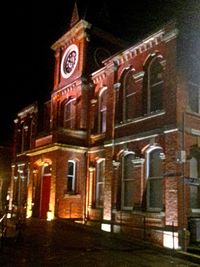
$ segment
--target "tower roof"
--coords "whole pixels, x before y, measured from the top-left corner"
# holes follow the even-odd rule
[[[70,27],[73,27],[79,20],[79,14],[76,1],[75,1],[72,15],[70,23]]]

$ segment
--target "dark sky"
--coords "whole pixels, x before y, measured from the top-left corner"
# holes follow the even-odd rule
[[[2,32],[1,42],[3,46],[1,53],[3,54],[2,95],[2,100],[0,108],[0,144],[5,144],[12,138],[13,128],[13,121],[20,110],[35,101],[43,102],[49,99],[52,90],[53,80],[54,55],[50,47],[60,36],[66,32],[72,9],[74,0],[43,1],[31,0],[26,5],[25,1],[13,1],[11,5],[8,0],[1,8],[3,17],[1,24]],[[119,2],[115,0],[103,0],[99,1],[89,0],[77,0],[81,13],[86,15],[99,26],[103,25],[103,28],[128,41],[134,43],[137,39],[159,27],[160,25],[181,14],[188,4],[185,0],[124,0]]]

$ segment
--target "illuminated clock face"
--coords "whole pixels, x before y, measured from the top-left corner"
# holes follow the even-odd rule
[[[66,79],[69,78],[75,69],[77,65],[78,59],[78,48],[75,44],[71,44],[66,50],[63,56],[61,63],[61,72],[62,76]]]

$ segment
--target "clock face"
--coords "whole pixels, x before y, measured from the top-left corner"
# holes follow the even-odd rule
[[[97,48],[94,52],[94,58],[95,62],[98,67],[102,67],[103,65],[102,61],[111,56],[111,54],[107,49],[99,47],[100,48]]]
[[[64,78],[69,78],[75,69],[77,65],[78,59],[78,48],[75,44],[71,44],[66,50],[62,58],[61,65],[61,73]]]

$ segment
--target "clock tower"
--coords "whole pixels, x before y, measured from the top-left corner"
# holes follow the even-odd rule
[[[51,48],[54,50],[55,56],[54,88],[54,91],[60,90],[63,87],[79,78],[84,78],[103,66],[103,60],[104,60],[116,52],[125,47],[125,43],[121,40],[102,30],[94,26],[95,22],[93,17],[94,23],[89,23],[86,19],[84,14],[84,19],[80,19],[78,10],[76,2],[75,3],[69,28],[69,29],[64,35],[53,44]]]
[[[103,60],[104,60],[116,52],[124,48],[124,42],[110,34],[94,26],[95,22],[90,24],[86,19],[86,14],[83,19],[80,19],[76,1],[75,3],[68,31],[55,42],[51,47],[54,51],[55,58],[54,81],[51,103],[51,127],[55,129],[61,125],[65,127],[65,117],[66,111],[64,107],[67,103],[73,102],[73,104],[69,109],[70,115],[74,109],[76,111],[74,117],[76,117],[76,122],[73,122],[70,127],[74,130],[84,130],[88,128],[88,114],[89,98],[92,97],[91,84],[90,78],[92,73],[103,67]]]
[[[59,39],[50,47],[54,50],[55,56],[54,84],[54,91],[59,90],[81,77],[83,72],[84,54],[86,49],[87,43],[87,31],[90,27],[89,23],[83,20],[79,20],[78,12],[77,7],[75,2],[75,5],[71,21],[69,30]]]

